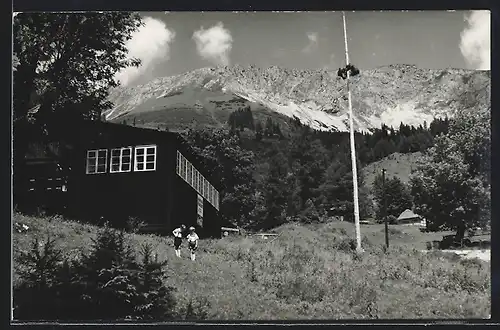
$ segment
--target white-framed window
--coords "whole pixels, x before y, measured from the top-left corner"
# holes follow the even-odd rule
[[[209,194],[207,194],[209,186],[208,179],[207,181],[204,177],[204,184],[203,197],[208,200],[207,195]]]
[[[185,164],[184,162],[184,158],[181,153],[180,158],[180,160],[179,175],[180,176],[183,178],[184,168]]]
[[[199,194],[201,191],[201,177],[202,177],[200,172],[197,172],[197,183],[196,190]]]
[[[219,210],[219,195],[218,191],[215,191],[215,205],[214,205],[217,210]]]
[[[157,149],[156,145],[149,145],[147,146],[139,146],[135,147],[135,154],[134,171],[156,171],[156,163]]]
[[[196,190],[197,175],[197,171],[195,167],[194,166],[192,167],[191,178],[192,187]]]
[[[106,173],[107,169],[107,163],[108,149],[99,149],[97,150],[87,150],[86,169],[86,174],[95,174]]]
[[[126,172],[130,172],[132,163],[132,147],[125,147],[121,148],[112,149],[111,152],[110,173]]]
[[[176,164],[176,170],[177,174],[180,174],[181,162],[181,155],[179,151],[177,151]]]
[[[192,169],[193,169],[192,165],[188,160],[187,163],[187,181],[192,187]]]
[[[182,161],[183,163],[183,167],[182,176],[185,181],[187,181],[187,160],[184,156]]]
[[[213,198],[213,186],[210,185],[209,190],[208,199],[211,204],[214,205]]]

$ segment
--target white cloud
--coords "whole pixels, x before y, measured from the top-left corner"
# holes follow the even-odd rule
[[[307,53],[309,53],[313,51],[317,48],[318,44],[318,33],[316,32],[310,32],[306,34],[309,41],[308,45],[302,49],[302,52]]]
[[[141,65],[138,67],[128,67],[120,71],[115,78],[121,81],[122,86],[126,86],[138,78],[152,71],[156,65],[169,59],[170,47],[175,38],[175,32],[167,27],[165,23],[160,20],[149,17],[144,17],[144,26],[134,33],[133,37],[127,42],[126,46],[129,51],[128,56],[131,58],[137,58],[141,60]]]
[[[460,49],[467,62],[474,68],[480,70],[490,70],[490,51],[491,43],[490,32],[491,16],[490,11],[472,11],[465,19],[468,25],[461,33]]]
[[[229,65],[230,61],[229,55],[232,48],[233,39],[229,30],[225,28],[222,22],[218,22],[217,24],[207,29],[202,26],[200,29],[194,32],[192,37],[196,44],[198,54],[203,58],[220,65]]]

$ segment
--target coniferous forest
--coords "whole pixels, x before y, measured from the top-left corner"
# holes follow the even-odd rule
[[[229,118],[226,129],[194,128],[184,133],[184,137],[195,146],[195,151],[204,158],[215,179],[222,183],[222,194],[221,213],[227,224],[253,229],[269,229],[291,221],[307,223],[321,221],[330,216],[341,216],[348,221],[353,219],[353,193],[349,133],[345,132],[323,131],[315,130],[303,124],[296,118],[289,118],[288,125],[285,130],[270,117],[263,121],[255,119],[249,107],[232,112]],[[424,152],[433,145],[435,136],[447,133],[449,125],[449,118],[433,120],[417,127],[403,124],[396,128],[383,125],[369,133],[355,133],[356,153],[358,161],[358,178],[360,213],[361,218],[378,218],[379,212],[374,207],[373,202],[369,196],[373,188],[365,184],[361,169],[364,165],[374,162],[394,153],[403,153]]]

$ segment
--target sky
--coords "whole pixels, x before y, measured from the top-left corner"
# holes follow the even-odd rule
[[[337,69],[345,65],[345,55],[342,12],[143,12],[144,25],[127,44],[130,56],[142,59],[141,68],[129,68],[116,75],[123,85],[128,86],[144,83],[154,78],[179,74],[199,68],[218,65],[253,65],[264,68],[275,65],[290,68],[315,70],[324,68]],[[390,64],[413,64],[423,68],[460,68],[490,70],[490,11],[359,11],[346,13],[346,19],[350,62],[362,70]]]

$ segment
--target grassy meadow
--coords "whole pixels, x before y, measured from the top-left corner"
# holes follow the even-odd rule
[[[181,314],[191,300],[196,313],[201,318],[216,320],[264,320],[323,319],[462,318],[486,318],[490,312],[490,263],[474,259],[462,259],[456,255],[440,252],[422,253],[426,241],[436,239],[442,234],[420,233],[416,226],[390,226],[390,249],[384,249],[384,233],[382,225],[367,225],[362,227],[364,253],[359,255],[352,251],[354,228],[351,223],[334,222],[307,226],[295,224],[287,224],[276,229],[277,236],[264,239],[254,236],[236,236],[219,239],[201,239],[196,261],[190,261],[186,243],[183,244],[182,258],[176,258],[172,246],[172,238],[149,235],[127,234],[130,243],[137,252],[144,242],[151,243],[160,259],[168,260],[166,284],[175,286],[176,307]],[[99,227],[57,218],[37,218],[14,214],[14,221],[28,225],[30,229],[25,233],[14,233],[13,242],[14,264],[14,286],[18,281],[17,272],[23,265],[16,262],[20,252],[28,250],[33,237],[44,238],[49,233],[68,257],[77,257],[80,252],[87,252]]]

